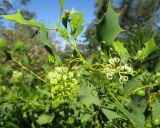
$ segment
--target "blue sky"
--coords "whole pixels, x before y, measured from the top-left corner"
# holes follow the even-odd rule
[[[46,24],[56,24],[58,19],[59,13],[59,0],[32,0],[32,2],[28,4],[27,8],[31,11],[35,12],[36,14],[36,20],[40,22],[42,22]],[[70,9],[74,8],[78,11],[84,12],[85,20],[86,21],[85,23],[86,25],[90,23],[94,18],[94,8],[95,10],[94,6],[95,0],[66,0],[64,8],[65,9],[72,10]]]

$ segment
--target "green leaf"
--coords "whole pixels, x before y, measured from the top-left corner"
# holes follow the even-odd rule
[[[122,43],[118,41],[113,43],[115,50],[119,55],[121,59],[122,63],[126,63],[128,60],[130,56],[130,55],[127,50],[124,46],[123,43]]]
[[[38,119],[35,121],[40,125],[42,125],[46,124],[51,123],[54,117],[46,114],[41,114],[43,115],[40,115]]]
[[[84,17],[83,19],[84,15],[84,14],[80,12],[78,12],[74,9],[71,10],[73,11],[71,11],[69,19],[70,19],[71,34],[75,39],[76,39],[82,31],[84,26],[83,23],[84,25]]]
[[[102,108],[102,111],[104,114],[109,120],[110,121],[112,121],[114,119],[119,118],[123,119],[123,117],[115,112],[111,110],[104,108]]]
[[[154,70],[156,71],[154,72],[160,72],[160,59],[159,59],[155,66]]]
[[[141,124],[142,125],[138,127],[144,127],[145,125],[145,119],[144,112],[147,106],[146,100],[144,99],[139,98],[135,97],[133,98],[132,99],[132,100],[129,107],[130,107],[131,111],[131,114],[138,119],[137,125],[138,123],[138,126],[140,122]]]
[[[124,87],[124,93],[128,93],[134,90],[134,88],[135,90],[137,86],[138,87],[140,85],[138,81],[137,80],[133,78],[134,79],[129,80],[125,86]]]
[[[124,31],[119,25],[119,18],[120,14],[115,12],[112,8],[112,4],[113,3],[109,2],[107,13],[106,13],[104,18],[101,22],[97,27],[98,31],[97,32],[97,37],[99,41],[100,42],[105,41],[105,44],[108,46],[110,46],[115,39],[118,35],[120,33],[123,31]]]
[[[154,38],[152,38],[146,42],[145,45],[145,46],[142,50],[138,51],[138,58],[137,56],[138,60],[143,61],[150,55],[150,54],[159,49],[155,43]]]
[[[81,119],[82,123],[84,123],[92,119],[92,115],[87,113],[86,113],[82,115]]]
[[[100,105],[100,100],[97,96],[97,95],[93,93],[97,93],[97,92],[94,87],[88,86],[82,86],[80,89],[79,94],[80,98],[79,102],[88,106],[93,104]]]
[[[51,49],[51,45],[48,37],[48,30],[44,27],[46,26],[42,25],[39,30],[40,36],[42,43],[43,43]]]
[[[38,27],[39,29],[40,36],[42,43],[44,43],[46,49],[49,53],[55,57],[56,61],[58,61],[60,64],[61,60],[60,57],[55,53],[53,53],[51,44],[50,43],[48,36],[48,31],[43,24],[37,22],[33,19],[29,20],[24,19],[20,12],[17,13],[12,15],[3,15],[4,18],[10,20],[14,21],[21,24],[32,25],[30,26]]]
[[[153,119],[158,118],[160,119],[160,103],[158,99],[156,99],[152,106],[152,117]]]
[[[40,36],[42,43],[44,43],[45,46],[44,46],[47,51],[53,56],[54,56],[54,57],[58,63],[61,63],[61,59],[60,59],[59,55],[57,55],[54,51],[53,53],[52,47],[50,43],[48,35],[48,30],[44,27],[46,26],[42,25],[39,30]]]
[[[2,15],[5,19],[9,20],[22,24],[30,25],[36,27],[41,27],[41,23],[36,22],[34,19],[28,20],[24,19],[20,12],[17,12],[17,13],[10,15]]]
[[[131,113],[125,108],[120,104],[118,103],[113,103],[115,104],[115,108],[116,107],[125,115],[136,128],[144,128],[144,126],[141,122],[141,119],[140,121],[138,117],[137,119],[137,116],[132,113]]]
[[[13,123],[15,122],[8,121],[7,123],[6,121],[6,126],[5,127],[18,128],[19,127],[18,124]],[[15,119],[16,121],[16,118]],[[13,118],[13,120],[14,120],[14,119]]]

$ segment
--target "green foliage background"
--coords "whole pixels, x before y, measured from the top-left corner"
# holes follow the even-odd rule
[[[25,19],[21,11],[11,15],[3,15],[3,18],[16,22],[15,29],[15,33],[19,32],[17,36],[9,39],[5,37],[5,33],[9,33],[14,35],[14,31],[4,31],[0,40],[0,88],[0,127],[13,127],[17,128],[24,127],[53,127],[57,128],[62,127],[80,127],[96,127],[101,128],[105,127],[142,128],[160,127],[160,110],[159,112],[160,103],[159,99],[160,95],[160,70],[159,43],[154,36],[143,40],[143,36],[135,40],[130,39],[129,44],[121,40],[117,40],[117,36],[126,29],[122,29],[119,24],[119,18],[120,14],[114,11],[112,7],[111,0],[108,4],[108,9],[101,21],[97,23],[97,35],[98,47],[96,56],[92,55],[88,56],[80,53],[81,49],[78,48],[76,40],[83,29],[84,25],[83,13],[79,12],[73,9],[62,16],[63,8],[66,0],[60,0],[60,16],[57,24],[55,28],[51,28],[50,26],[36,22],[33,18]],[[48,33],[49,29],[55,32],[61,37],[68,42],[73,49],[73,53],[66,58],[62,56],[63,54],[55,48],[50,39]],[[30,34],[25,35],[20,33],[26,33],[26,29]],[[63,20],[63,26],[60,26],[60,20]]]

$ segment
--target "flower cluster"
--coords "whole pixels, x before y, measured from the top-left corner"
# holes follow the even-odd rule
[[[23,77],[23,73],[20,71],[13,71],[12,74],[12,79],[15,83],[19,82],[22,78]]]
[[[59,32],[61,37],[63,37],[65,39],[69,39],[69,37],[68,30],[65,28],[63,29],[59,27],[57,29]]]
[[[119,78],[119,82],[122,84],[128,81],[128,75],[133,75],[134,72],[131,66],[132,65],[125,63],[127,64],[122,64],[119,58],[116,57],[114,58],[109,59],[109,63],[104,65],[103,67],[103,71],[102,72],[106,74],[107,78],[111,80],[113,79],[114,75],[118,74]]]
[[[47,78],[50,81],[51,85],[51,90],[52,96],[54,100],[53,102],[53,106],[57,107],[60,104],[70,100],[74,100],[74,98],[78,91],[78,89],[76,85],[78,84],[78,82],[74,77],[74,76],[73,72],[69,71],[68,71],[67,67],[56,67],[55,70],[48,73]]]

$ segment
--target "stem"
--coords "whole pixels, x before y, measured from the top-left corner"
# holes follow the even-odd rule
[[[136,55],[137,53],[135,50],[133,41],[131,41],[131,47],[134,54]]]
[[[76,58],[72,60],[68,63],[72,64],[70,63],[74,62],[81,62],[82,61],[81,58]]]
[[[29,100],[27,100],[21,96],[16,96],[16,99],[20,100],[24,102],[29,105],[34,106],[32,102],[30,104]],[[44,108],[47,106],[39,103],[36,103],[35,106],[40,107],[44,109]]]
[[[47,30],[55,30],[56,32],[57,28],[47,28]]]
[[[108,94],[111,95],[114,100],[119,104],[121,104],[118,100],[114,95],[115,94],[111,94],[113,93],[108,89],[106,90],[110,93]]]
[[[74,41],[75,42],[73,42],[68,39],[67,40],[77,53],[82,60],[85,64],[88,64],[84,58],[81,54],[76,45],[75,39]]]
[[[144,89],[148,87],[154,87],[159,85],[155,84],[154,85],[150,85],[144,86],[137,88],[130,92],[126,94],[125,93],[125,97],[134,93],[139,90]]]
[[[36,74],[31,70],[26,67],[20,62],[19,62],[15,59],[12,57],[12,61],[17,64],[25,70],[32,74],[34,76],[41,81],[45,83],[47,83],[45,80]]]

